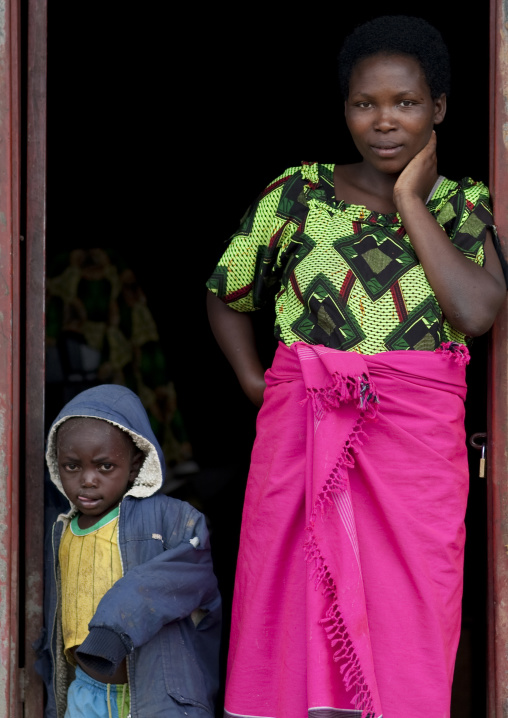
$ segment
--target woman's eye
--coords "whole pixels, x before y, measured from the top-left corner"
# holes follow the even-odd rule
[[[410,107],[414,105],[415,103],[414,101],[406,100],[404,101],[403,101],[399,104],[403,107]]]
[[[359,102],[357,106],[361,108],[367,108],[371,107],[371,103],[366,101],[362,102]]]

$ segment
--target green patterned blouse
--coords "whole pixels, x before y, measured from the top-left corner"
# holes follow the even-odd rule
[[[446,341],[466,342],[467,337],[452,328],[443,315],[398,214],[382,214],[334,199],[333,164],[303,163],[301,167],[291,167],[267,187],[247,213],[206,286],[233,309],[248,312],[258,309],[268,301],[275,301],[275,336],[288,346],[297,341],[371,354],[392,350],[433,350]],[[458,249],[473,261],[483,266],[486,230],[492,223],[488,188],[466,177],[458,183],[441,177],[426,205]]]

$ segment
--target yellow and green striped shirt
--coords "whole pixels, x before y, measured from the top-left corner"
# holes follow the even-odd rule
[[[82,643],[88,634],[88,625],[96,611],[99,602],[104,595],[123,574],[117,535],[119,508],[118,506],[91,528],[83,530],[78,527],[78,516],[74,517],[64,533],[59,547],[59,557],[61,572],[62,600],[62,623],[65,654],[68,660],[74,664],[71,649]]]

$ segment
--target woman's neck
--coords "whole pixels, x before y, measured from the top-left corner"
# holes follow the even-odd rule
[[[396,212],[396,208],[393,199],[393,189],[398,178],[396,175],[387,175],[372,170],[368,164],[362,162],[357,164],[345,165],[335,165],[334,174],[334,182],[335,196],[337,200],[342,200],[349,204],[363,205],[372,211],[385,214]]]

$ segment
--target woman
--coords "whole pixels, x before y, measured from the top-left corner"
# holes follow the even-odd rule
[[[456,183],[438,175],[435,127],[445,119],[450,60],[440,34],[422,19],[384,16],[361,26],[347,38],[338,61],[348,127],[362,160],[349,165],[305,163],[282,174],[257,199],[209,280],[208,309],[212,329],[246,393],[260,409],[245,502],[235,588],[224,715],[282,718],[368,716],[399,718],[449,715],[453,668],[460,630],[464,525],[468,478],[463,422],[468,338],[488,331],[507,292],[494,240],[488,192],[484,185],[467,178]],[[275,335],[280,342],[271,369],[264,375],[255,347],[248,313],[270,300],[275,302]]]

